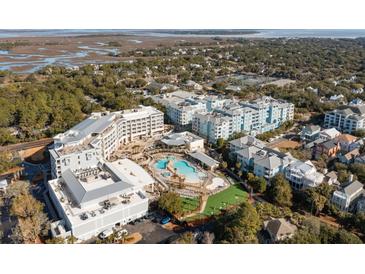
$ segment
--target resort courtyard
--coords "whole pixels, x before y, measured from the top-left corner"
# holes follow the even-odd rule
[[[156,138],[151,140],[134,142],[115,155],[116,158],[122,158],[127,157],[133,159],[139,164],[156,180],[155,189],[150,192],[150,198],[158,198],[161,193],[168,191],[172,191],[178,194],[182,198],[184,207],[184,214],[180,218],[189,218],[195,216],[200,218],[218,214],[221,210],[244,201],[247,197],[246,193],[239,186],[233,185],[227,179],[224,174],[219,171],[219,162],[205,154],[204,139],[189,132],[176,133],[166,134],[161,138]]]
[[[191,197],[208,196],[225,189],[229,186],[229,183],[222,174],[214,170],[207,169],[197,162],[192,160],[189,156],[189,154],[181,153],[165,152],[167,153],[158,153],[153,155],[153,160],[149,163],[148,167],[157,181],[165,185],[170,189],[184,197]]]

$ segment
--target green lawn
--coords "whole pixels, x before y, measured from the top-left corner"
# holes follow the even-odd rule
[[[192,221],[209,216],[219,214],[221,210],[222,210],[233,205],[237,205],[247,200],[248,198],[248,193],[238,184],[236,184],[231,186],[225,190],[218,193],[209,197],[205,208],[203,212],[189,217],[184,220],[187,221]],[[184,206],[184,211],[195,209],[198,207],[199,202],[197,198],[193,199],[191,198],[182,198]]]
[[[197,198],[188,198],[184,197],[182,198],[183,206],[183,211],[185,212],[189,212],[194,210],[198,208],[199,204],[199,199]]]
[[[231,186],[225,190],[218,193],[209,197],[205,208],[203,214],[206,215],[211,215],[218,214],[221,210],[226,208],[232,205],[236,205],[241,203],[248,199],[248,193],[242,189],[242,187],[238,184]]]

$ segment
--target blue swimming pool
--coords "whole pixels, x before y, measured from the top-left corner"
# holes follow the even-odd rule
[[[176,169],[176,172],[181,175],[184,175],[187,180],[192,181],[197,181],[206,174],[204,174],[198,171],[186,161],[184,160],[176,160],[175,158],[171,157],[170,158],[166,158],[158,160],[155,165],[155,168],[162,170],[166,169],[168,164],[169,160],[173,160],[173,168]]]

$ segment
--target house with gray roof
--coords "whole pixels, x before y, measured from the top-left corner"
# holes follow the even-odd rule
[[[330,171],[332,172],[327,172],[325,175],[324,182],[328,184],[329,185],[336,185],[340,184],[338,182],[338,176],[336,171]]]
[[[283,218],[278,218],[280,219],[272,219],[264,222],[264,230],[267,231],[270,237],[271,242],[276,243],[274,242],[282,241],[289,238],[293,237],[297,229],[297,227],[288,221]]]
[[[353,150],[346,153],[341,153],[338,157],[338,158],[341,163],[348,164],[354,163],[356,158],[361,155],[358,148],[355,149],[353,149]]]
[[[242,149],[235,152],[237,161],[241,163],[241,168],[245,171],[247,172],[253,170],[254,164],[254,156],[258,154],[262,149],[256,146],[249,146],[247,147]]]
[[[356,163],[365,164],[365,154],[363,154],[359,155],[359,156],[355,158],[354,162]]]
[[[304,127],[303,128],[300,134],[300,139],[303,141],[310,142],[315,140],[319,137],[321,129],[320,126],[316,125],[308,125]]]
[[[329,157],[329,158],[336,157],[337,153],[339,152],[341,148],[339,142],[338,142],[335,140],[330,140],[317,144],[315,144],[312,149],[313,156],[317,159],[322,155],[325,155]]]
[[[356,180],[354,181],[350,181],[346,186],[341,188],[341,189],[335,191],[332,196],[331,202],[337,207],[341,210],[346,211],[351,211],[358,198],[360,198],[364,193],[364,185],[358,181]]]
[[[283,171],[284,167],[284,161],[277,156],[268,154],[261,158],[255,159],[254,160],[254,173],[256,176],[260,176],[269,179],[273,178],[278,173]]]
[[[266,145],[266,143],[252,136],[248,135],[231,141],[229,141],[229,147],[231,152],[235,152],[242,149],[246,148],[250,146],[254,146],[262,148]]]
[[[322,173],[318,172],[314,165],[309,161],[304,162],[299,160],[297,160],[290,163],[285,169],[284,175],[294,189],[300,190],[312,187],[316,187],[322,183],[324,179],[324,175]]]
[[[325,129],[320,132],[319,138],[320,138],[326,141],[331,140],[341,135],[341,132],[340,132],[335,128],[334,127],[332,128]]]
[[[246,136],[230,142],[231,154],[235,155],[237,162],[241,163],[241,169],[246,172],[253,172],[256,176],[260,176],[268,180],[272,179],[277,173],[282,173],[291,184],[294,189],[304,189],[310,187],[315,187],[322,183],[324,179],[324,175],[316,170],[315,166],[309,161],[303,162],[296,159],[289,153],[280,152],[279,150],[266,147],[264,143],[251,136]]]

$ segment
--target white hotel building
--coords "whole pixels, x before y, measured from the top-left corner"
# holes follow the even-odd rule
[[[152,137],[163,133],[164,127],[164,114],[160,111],[152,107],[139,106],[139,108],[117,112],[94,113],[88,118],[83,121],[64,133],[54,136],[54,148],[50,150],[52,177],[57,178],[65,171],[70,168],[73,170],[92,167],[96,165],[99,159],[109,159],[112,153],[116,151],[121,145],[141,138]]]
[[[81,240],[86,240],[94,236],[107,229],[117,228],[145,215],[148,210],[148,199],[145,189],[154,183],[154,179],[141,167],[129,159],[122,159],[114,162],[100,162],[94,167],[72,171],[69,169],[63,172],[61,177],[52,180],[48,182],[48,187],[51,199],[59,216],[60,220],[51,224],[51,230],[53,237],[66,237],[72,235]]]
[[[123,159],[112,162],[106,162],[115,151],[122,145],[138,139],[160,136],[164,131],[163,113],[152,107],[139,106],[139,108],[117,112],[94,113],[88,118],[64,133],[54,136],[54,148],[50,150],[51,168],[53,180],[48,182],[49,195],[56,209],[60,220],[52,223],[51,228],[53,236],[65,237],[71,235],[81,240],[85,240],[96,235],[106,229],[123,225],[146,214],[148,209],[148,199],[145,190],[153,185],[155,181],[142,167],[128,159]]]

